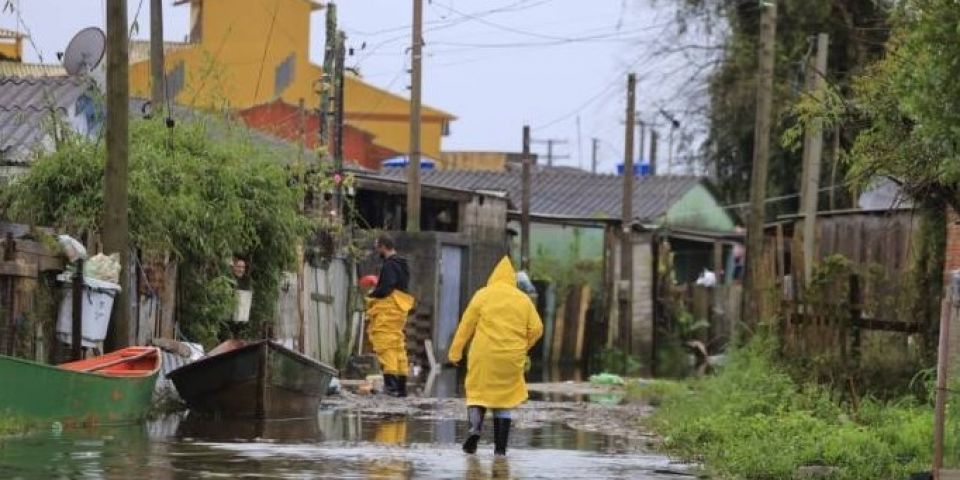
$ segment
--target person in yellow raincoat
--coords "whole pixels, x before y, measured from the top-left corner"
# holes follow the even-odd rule
[[[464,313],[449,351],[449,361],[458,365],[462,359],[464,348],[470,343],[466,382],[466,401],[470,426],[469,435],[463,446],[465,453],[476,453],[486,409],[493,409],[495,455],[505,455],[511,424],[510,410],[527,400],[528,395],[524,378],[524,369],[529,349],[533,347],[542,335],[543,325],[534,305],[529,297],[518,288],[517,274],[509,259],[505,256],[495,268],[488,280],[487,285],[475,294]]]
[[[410,276],[409,267],[405,259],[397,255],[394,242],[389,236],[384,235],[377,238],[375,247],[383,262],[376,288],[368,295],[366,312],[368,319],[367,334],[383,371],[385,393],[391,396],[400,397],[407,397],[407,378],[409,371],[404,330],[407,318],[415,303],[414,297],[408,293]]]

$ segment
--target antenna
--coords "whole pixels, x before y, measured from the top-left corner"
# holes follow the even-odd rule
[[[77,33],[70,41],[63,55],[63,65],[69,75],[76,75],[92,72],[101,62],[105,53],[106,37],[103,31],[97,27],[88,27]]]

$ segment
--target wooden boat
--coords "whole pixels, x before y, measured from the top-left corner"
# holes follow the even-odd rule
[[[217,417],[270,419],[314,417],[333,377],[339,374],[335,368],[309,358],[271,341],[265,340],[249,343],[234,340],[221,345],[204,358],[168,373],[181,396],[192,411]]]
[[[160,371],[161,359],[159,352],[155,347],[131,347],[93,358],[54,366],[0,355],[0,413],[21,417],[27,421],[60,422],[65,426],[96,425],[131,423],[144,419],[151,407],[152,394]]]
[[[180,422],[176,431],[176,436],[181,439],[186,438],[208,442],[226,442],[271,440],[286,443],[316,443],[324,439],[315,415],[307,418],[281,419],[214,419],[208,416],[197,415],[192,412]]]

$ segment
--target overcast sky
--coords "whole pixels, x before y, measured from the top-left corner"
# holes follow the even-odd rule
[[[591,138],[599,138],[600,171],[611,171],[622,161],[626,73],[633,70],[638,76],[638,108],[645,119],[661,123],[660,162],[665,162],[668,134],[667,121],[656,112],[662,107],[677,117],[687,135],[695,129],[695,118],[685,114],[699,99],[689,89],[677,90],[691,69],[683,54],[657,55],[658,51],[676,44],[673,1],[622,0],[425,0],[425,52],[423,90],[425,103],[457,115],[450,136],[443,141],[446,150],[520,150],[522,125],[532,125],[534,140],[556,139],[567,143],[556,146],[557,164],[590,168]],[[339,0],[340,22],[354,51],[347,64],[356,67],[369,82],[407,96],[412,1],[406,0]],[[104,0],[19,0],[20,16],[6,8],[0,16],[0,26],[30,31],[34,44],[26,47],[27,60],[53,62],[75,32],[89,25],[104,26]],[[189,6],[172,7],[173,0],[165,0],[165,39],[182,41],[187,33]],[[128,0],[130,24],[138,23],[134,38],[149,37],[149,0]],[[317,11],[312,17],[312,60],[321,63],[324,12]],[[677,153],[673,171],[683,173],[682,160],[689,156]],[[539,143],[533,147],[544,156],[547,147]]]

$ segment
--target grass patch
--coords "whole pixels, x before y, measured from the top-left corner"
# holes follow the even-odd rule
[[[665,399],[681,397],[690,394],[690,388],[683,382],[667,380],[641,380],[629,381],[626,386],[626,401],[633,403],[644,403],[653,406],[660,406]]]
[[[821,386],[798,384],[770,359],[769,349],[758,342],[733,354],[729,363],[718,375],[688,382],[689,389],[673,386],[668,382],[648,387],[642,395],[659,396],[660,408],[649,420],[649,426],[662,437],[664,449],[689,461],[702,462],[711,473],[722,478],[757,479],[792,479],[800,466],[833,466],[833,479],[904,479],[911,473],[930,469],[933,409],[911,398],[892,403],[865,398],[856,411],[841,403]]]
[[[35,428],[34,424],[26,420],[16,416],[0,414],[0,437],[15,435],[19,435],[27,433]]]

